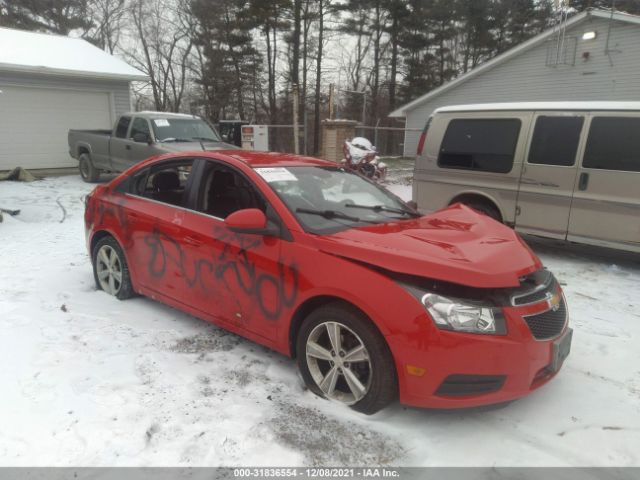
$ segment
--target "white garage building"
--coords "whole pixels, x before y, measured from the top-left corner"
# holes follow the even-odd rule
[[[30,169],[56,169],[77,166],[77,161],[71,158],[68,153],[67,134],[69,129],[110,129],[117,115],[131,110],[130,81],[148,79],[145,75],[128,64],[81,39],[2,28],[0,29],[0,171],[10,170],[18,166]]]

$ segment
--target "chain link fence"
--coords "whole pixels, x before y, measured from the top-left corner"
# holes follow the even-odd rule
[[[356,126],[356,136],[364,137],[371,141],[376,147],[381,157],[402,157],[404,152],[405,133],[410,133],[419,136],[421,129],[413,128],[379,127],[367,126]],[[269,150],[288,153],[294,153],[294,140],[293,135],[294,129],[293,125],[284,125],[268,125],[269,145]],[[313,131],[308,128],[305,136],[305,130],[303,125],[299,125],[299,153],[304,154],[313,155]]]

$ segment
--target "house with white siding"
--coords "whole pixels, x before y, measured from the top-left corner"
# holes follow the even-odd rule
[[[600,10],[588,10],[570,18],[562,24],[556,26],[507,51],[487,62],[391,112],[390,117],[405,118],[407,129],[404,142],[404,155],[410,157],[415,155],[420,132],[411,129],[422,129],[430,115],[438,107],[454,105],[503,102],[603,100],[640,101],[640,17],[623,13]]]
[[[0,171],[9,170],[19,166],[29,169],[56,169],[68,167],[77,167],[77,161],[70,157],[67,142],[68,129],[110,129],[118,115],[131,110],[130,83],[137,80],[147,80],[147,76],[118,58],[107,53],[82,39],[4,28],[0,28]]]

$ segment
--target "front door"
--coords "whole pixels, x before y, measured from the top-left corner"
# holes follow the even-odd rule
[[[562,239],[566,238],[574,186],[578,168],[576,160],[581,143],[585,115],[580,113],[540,112],[534,116],[533,129],[525,162],[522,169],[517,200],[515,227],[518,231]]]
[[[151,144],[152,138],[151,133],[147,119],[141,117],[137,117],[133,120],[129,136],[130,142],[124,147],[127,151],[127,164],[130,166],[148,158],[152,155],[152,148]],[[135,141],[136,136],[144,137],[147,141]]]
[[[193,275],[190,301],[193,306],[206,314],[214,316],[237,327],[271,340],[275,339],[279,323],[293,303],[297,279],[295,266],[284,264],[282,260],[282,247],[287,242],[275,236],[235,233],[225,227],[224,218],[236,211],[248,208],[259,208],[273,221],[279,221],[272,209],[252,183],[243,173],[227,165],[207,160],[201,176],[196,212],[186,212],[183,227]]]
[[[623,248],[640,252],[640,119],[637,112],[616,113],[594,113],[590,120],[589,133],[582,163],[576,185],[569,225],[569,240]]]

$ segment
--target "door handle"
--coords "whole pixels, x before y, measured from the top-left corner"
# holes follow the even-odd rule
[[[200,237],[190,236],[185,236],[184,238],[184,242],[192,246],[201,246],[203,242]]]
[[[126,150],[131,150],[131,145],[127,145],[125,146]]]
[[[589,174],[585,172],[584,172],[580,174],[578,189],[582,191],[584,191],[587,189],[589,181]]]

